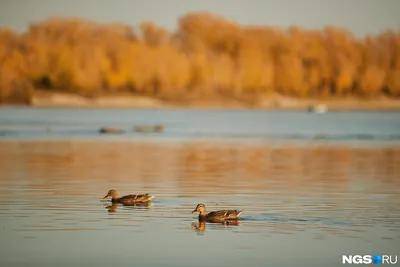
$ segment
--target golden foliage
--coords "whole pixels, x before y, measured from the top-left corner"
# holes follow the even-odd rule
[[[242,26],[210,13],[189,13],[178,20],[178,29],[174,34],[151,22],[142,22],[137,29],[121,24],[100,24],[77,18],[62,19],[54,18],[31,25],[26,33],[21,34],[5,29],[0,29],[0,102],[9,102],[19,98],[27,101],[33,88],[71,92],[86,96],[93,96],[104,93],[132,92],[167,99],[182,99],[190,95],[200,97],[214,97],[220,94],[231,97],[260,96],[275,93],[300,97],[321,96],[356,96],[373,97],[381,95],[400,97],[400,34],[390,31],[377,35],[358,39],[346,30],[328,27],[320,31],[292,27],[286,30],[265,26]]]
[[[391,69],[387,75],[388,76],[387,81],[387,88],[389,92],[391,95],[399,97],[400,95],[400,69],[393,69],[392,71]]]
[[[385,73],[384,71],[381,67],[374,65],[370,65],[365,68],[365,71],[361,73],[359,84],[358,92],[360,95],[369,96],[373,96],[379,94],[379,92],[382,88],[384,84],[385,77]]]
[[[143,38],[148,46],[155,46],[165,44],[169,41],[169,33],[166,29],[156,26],[154,23],[150,22],[144,22],[140,24],[140,26],[143,36]]]

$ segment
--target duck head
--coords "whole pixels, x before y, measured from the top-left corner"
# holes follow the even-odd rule
[[[202,214],[206,213],[206,209],[204,204],[201,203],[197,205],[195,209],[191,212],[192,214],[196,212],[200,212],[198,213]]]
[[[112,189],[110,190],[109,190],[107,194],[103,199],[105,199],[109,197],[113,198],[117,198],[118,196],[117,192],[115,191],[117,190]]]

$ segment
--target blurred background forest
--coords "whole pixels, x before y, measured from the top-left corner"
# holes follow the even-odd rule
[[[337,98],[346,97],[375,98],[379,97],[400,98],[400,32],[389,31],[373,36],[357,37],[345,29],[330,27],[319,30],[308,30],[297,27],[283,29],[271,26],[243,26],[211,13],[188,13],[180,18],[176,32],[171,32],[150,22],[143,22],[137,27],[120,24],[100,24],[77,18],[55,18],[31,24],[28,31],[20,34],[7,29],[0,29],[0,103],[29,103],[35,92],[42,91],[72,93],[87,97],[92,97],[127,93],[152,97],[164,100],[184,101],[190,99],[208,99],[229,98],[238,100],[255,99],[275,94],[299,98]]]

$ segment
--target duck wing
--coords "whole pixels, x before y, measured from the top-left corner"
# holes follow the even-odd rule
[[[227,216],[227,211],[225,210],[221,210],[219,211],[214,211],[207,214],[207,217],[225,218],[226,214]]]
[[[225,217],[227,218],[225,219],[238,219],[241,214],[244,211],[234,210],[227,210],[226,213]]]
[[[234,219],[238,219],[242,211],[234,210],[222,210],[218,211],[211,212],[206,216],[213,218]]]
[[[144,202],[152,200],[154,197],[155,196],[150,196],[147,192],[146,194],[142,194],[136,195],[136,196],[135,200],[139,202]]]
[[[136,202],[144,202],[149,201],[155,197],[151,196],[147,193],[145,194],[133,194],[124,196],[120,198],[120,201],[123,202],[131,203]]]

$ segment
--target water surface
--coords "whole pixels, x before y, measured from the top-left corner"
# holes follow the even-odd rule
[[[358,143],[363,142],[400,142],[400,112],[330,112],[323,114],[305,112],[279,111],[281,112],[265,111],[231,110],[156,110],[108,109],[95,109],[5,108],[0,108],[0,139],[53,139],[62,140],[66,139],[127,140],[148,138],[181,141],[195,138],[212,139],[260,140],[289,141],[310,141]],[[165,126],[165,130],[162,135],[152,134],[145,135],[132,132],[133,125],[161,124]],[[106,136],[98,134],[98,130],[105,126],[113,126],[122,128],[127,133],[117,136]]]
[[[0,140],[0,266],[244,266],[341,266],[341,255],[346,254],[399,254],[400,230],[400,147],[397,140],[383,138],[398,134],[398,120],[390,113],[370,113],[363,116],[351,113],[321,114],[222,112],[189,112],[167,111],[163,117],[161,111],[53,110],[43,110],[8,109],[0,111],[0,123],[4,133]],[[209,210],[229,208],[244,209],[243,217],[238,225],[201,224],[191,212],[198,203],[204,203]],[[145,136],[129,133],[122,136],[98,136],[96,128],[111,123],[127,128],[146,119],[150,122],[168,124],[165,134]],[[113,206],[100,200],[112,187],[122,194],[148,192],[156,196],[151,206],[137,207]],[[339,140],[308,138],[321,133],[347,137]],[[292,138],[268,138],[273,131],[278,135],[291,134]],[[364,133],[375,137],[367,140],[355,137]],[[307,131],[305,139],[292,137]],[[54,129],[50,134],[42,130],[47,127]],[[234,134],[247,132],[239,138]],[[215,133],[205,136],[206,131]],[[219,123],[211,124],[212,119]]]

